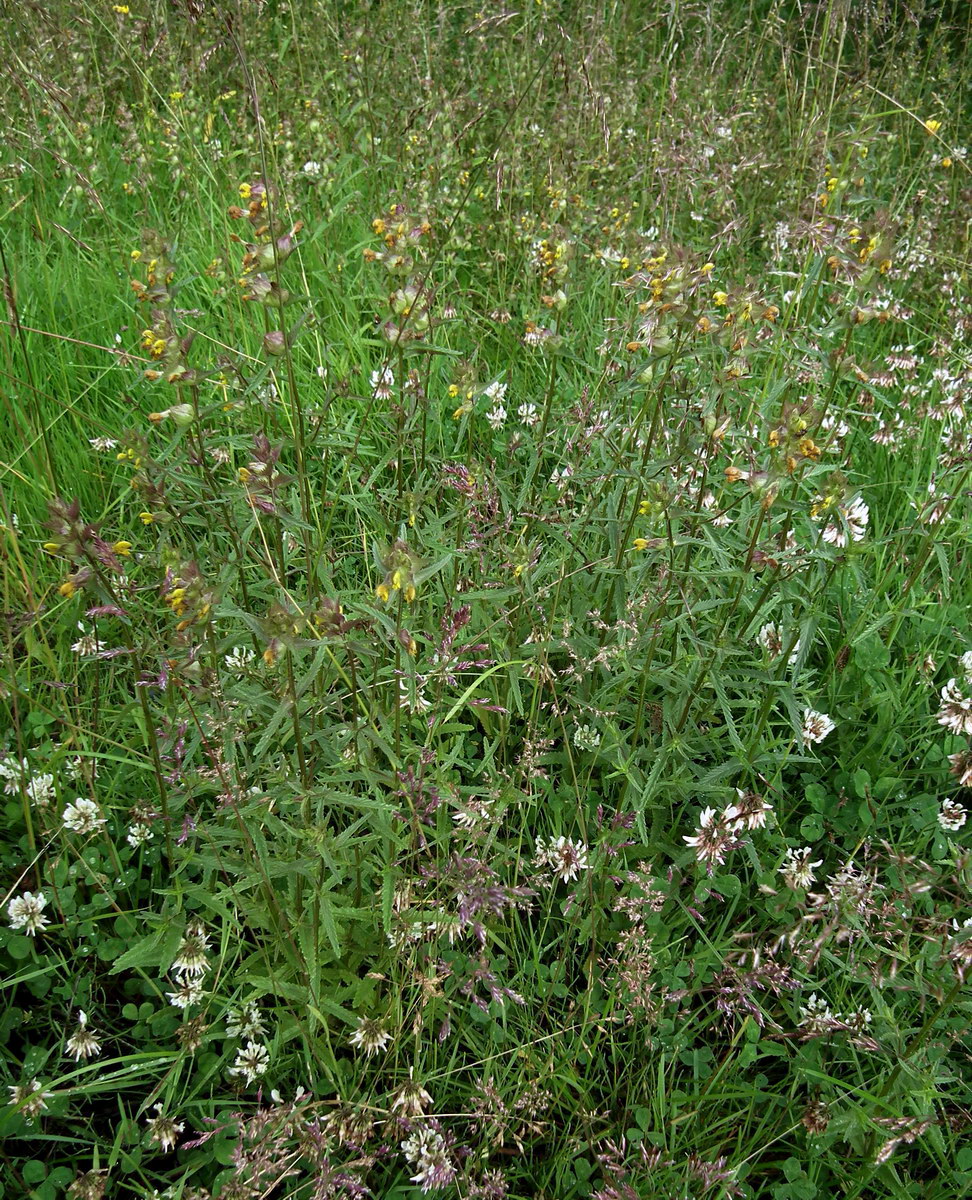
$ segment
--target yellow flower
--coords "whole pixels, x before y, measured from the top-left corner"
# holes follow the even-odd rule
[[[130,9],[128,5],[113,5],[113,11],[118,14],[123,15],[127,15],[130,13]]]
[[[68,599],[74,596],[77,590],[75,585],[72,580],[67,579],[59,586],[58,591],[60,595]]]
[[[942,122],[934,119],[928,119],[923,123],[926,130],[930,135],[933,135],[941,128]]]
[[[953,161],[951,157],[945,156],[941,161],[941,166],[944,168],[949,168],[953,165]]]
[[[239,185],[239,195],[242,200],[246,201],[250,199],[252,190],[250,183],[246,182]]]
[[[641,536],[633,540],[633,546],[636,550],[643,551],[649,547],[649,541]]]
[[[147,526],[155,522],[155,514],[147,511],[143,511],[139,515],[141,522]]]
[[[56,553],[60,550],[60,546],[56,543],[52,542],[47,543],[43,544],[43,549],[50,553]]]
[[[384,602],[388,602],[390,595],[390,590],[386,583],[382,582],[376,588],[376,596]]]
[[[713,301],[716,306],[725,306],[727,303],[728,297],[726,293],[722,291],[718,291],[713,294]]]

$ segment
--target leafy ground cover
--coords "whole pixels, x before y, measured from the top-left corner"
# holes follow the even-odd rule
[[[3,788],[0,1056],[4,1194],[48,1200],[456,1196],[468,1199],[958,1197],[972,1185],[968,789],[972,784],[972,630],[969,619],[970,392],[968,14],[965,5],[836,4],[353,4],[82,2],[22,5],[5,19],[0,241],[5,304],[0,336],[0,546],[3,558],[0,778]]]

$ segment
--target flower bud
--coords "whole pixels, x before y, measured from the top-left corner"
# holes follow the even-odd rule
[[[191,404],[184,403],[173,406],[168,410],[168,414],[179,428],[184,428],[192,424],[195,419],[195,411]]]

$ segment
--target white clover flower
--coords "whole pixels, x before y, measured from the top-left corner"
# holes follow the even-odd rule
[[[494,431],[502,430],[507,418],[507,411],[503,406],[498,404],[486,414],[486,419]]]
[[[445,1148],[445,1144],[441,1134],[436,1130],[427,1126],[421,1125],[415,1128],[406,1139],[400,1143],[401,1151],[409,1163],[416,1164],[423,1155]]]
[[[966,697],[955,678],[948,681],[940,693],[941,702],[937,722],[958,735],[972,735],[972,698]]]
[[[25,790],[29,800],[37,809],[47,809],[54,798],[54,780],[51,774],[45,773],[36,775],[26,781]]]
[[[208,970],[209,966],[206,956],[209,949],[208,936],[200,922],[194,921],[189,924],[177,950],[177,954],[171,965],[172,971],[183,975],[202,976]]]
[[[835,1014],[838,1020],[851,1027],[852,1030],[857,1033],[863,1033],[873,1020],[873,1015],[869,1009],[865,1008],[858,1008],[843,1016],[839,1014]]]
[[[547,841],[538,837],[535,864],[540,868],[549,867],[562,882],[567,883],[577,879],[579,871],[589,869],[588,848],[583,842],[571,840],[562,835]]]
[[[249,1040],[244,1046],[238,1049],[233,1067],[229,1068],[228,1074],[232,1076],[242,1076],[247,1084],[251,1084],[266,1072],[270,1062],[269,1051],[265,1045]]]
[[[0,762],[0,777],[7,781],[15,780],[15,785],[13,789],[5,788],[6,794],[12,794],[17,790],[21,776],[27,772],[28,767],[27,758],[19,760],[12,755],[6,755]]]
[[[379,399],[389,399],[392,395],[395,380],[392,368],[387,365],[372,372],[370,379],[373,395]]]
[[[778,869],[787,885],[793,889],[805,889],[810,887],[815,880],[814,869],[822,864],[823,860],[811,861],[812,850],[809,846],[798,849],[792,848],[787,849],[784,862]]]
[[[136,849],[151,840],[154,835],[153,831],[149,825],[143,822],[136,822],[131,825],[126,836],[126,840],[131,847]]]
[[[972,787],[972,751],[960,751],[948,756],[952,773],[956,778],[961,787]]]
[[[380,1020],[363,1017],[359,1019],[357,1028],[349,1039],[351,1045],[364,1051],[367,1057],[372,1057],[380,1051],[384,1051],[391,1040],[391,1035],[384,1027]]]
[[[230,652],[224,656],[224,662],[227,668],[237,674],[242,674],[256,658],[255,651],[249,647],[234,646]]]
[[[303,165],[301,169],[304,176],[310,179],[319,179],[323,171],[322,164],[316,160],[308,160]]]
[[[956,832],[965,825],[968,814],[964,806],[953,800],[945,800],[942,804],[938,818],[938,822],[942,829],[949,832]]]
[[[101,1054],[101,1044],[91,1029],[87,1027],[88,1016],[83,1010],[79,1010],[78,1017],[78,1027],[65,1044],[66,1051],[78,1061]]]
[[[758,644],[766,650],[772,658],[780,657],[789,642],[789,636],[785,636],[778,625],[774,623],[767,623],[762,626],[757,637]],[[787,659],[787,665],[791,666],[797,661],[802,643],[798,637],[793,644]]]
[[[455,1177],[456,1172],[448,1157],[445,1139],[436,1129],[425,1126],[417,1126],[407,1139],[400,1144],[403,1155],[410,1164],[418,1169],[411,1181],[420,1184],[423,1193],[436,1188],[448,1186]]]
[[[522,403],[517,410],[517,414],[522,422],[529,427],[535,426],[539,421],[539,415],[536,405],[529,403]]]
[[[93,801],[79,797],[74,804],[66,807],[62,816],[62,822],[65,828],[81,835],[89,834],[106,824],[106,818],[102,816],[97,804]]]
[[[101,643],[94,632],[87,633],[82,622],[78,622],[78,629],[82,636],[72,644],[71,651],[83,657],[92,657],[101,652],[105,644]]]
[[[864,538],[869,519],[869,508],[859,496],[846,503],[839,503],[836,508],[844,521],[831,520],[825,527],[822,533],[822,540],[839,548],[845,548],[849,539],[856,542]]]
[[[264,1036],[266,1032],[257,1004],[251,1001],[245,1005],[240,1011],[231,1010],[227,1013],[226,1024],[227,1036],[253,1041]]]
[[[723,812],[722,819],[732,833],[739,833],[765,827],[767,816],[773,812],[772,806],[756,793],[736,788],[737,801],[729,805]]]
[[[155,1104],[156,1117],[146,1118],[151,1140],[160,1147],[163,1152],[170,1150],[175,1146],[178,1136],[184,1129],[184,1123],[178,1122],[162,1113],[161,1104]]]
[[[10,901],[7,908],[9,924],[12,930],[23,929],[27,936],[35,936],[38,931],[42,931],[50,922],[42,912],[48,903],[43,893],[34,894],[28,891]]]
[[[486,398],[497,406],[501,405],[505,398],[508,384],[495,381],[485,387],[483,394]]]
[[[806,708],[804,712],[801,734],[802,744],[806,747],[812,744],[821,743],[835,728],[835,724],[828,715]]]
[[[22,1113],[27,1124],[32,1124],[34,1118],[47,1108],[46,1101],[53,1093],[44,1091],[42,1084],[36,1078],[23,1085],[8,1085],[8,1089],[11,1095],[10,1103]]]
[[[411,1120],[423,1116],[427,1108],[432,1105],[433,1101],[431,1096],[421,1083],[414,1079],[414,1066],[410,1066],[408,1079],[399,1086],[393,1094],[391,1105],[392,1113],[398,1112],[400,1116]]]
[[[166,993],[170,1004],[175,1007],[184,1010],[195,1004],[199,1003],[203,996],[204,991],[201,977],[183,975],[176,978],[176,991]]]
[[[715,808],[707,807],[702,812],[699,819],[699,825],[694,835],[683,835],[683,839],[687,845],[695,849],[697,861],[706,863],[710,870],[715,863],[724,864],[725,854],[739,845],[723,816],[717,816]]]

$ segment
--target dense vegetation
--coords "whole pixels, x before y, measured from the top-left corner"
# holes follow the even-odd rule
[[[464,1200],[954,1198],[972,1187],[969,963],[972,958],[968,802],[972,773],[970,172],[966,149],[969,12],[965,5],[712,3],[486,4],[50,0],[9,9],[3,25],[0,384],[2,913],[3,1194],[49,1200],[457,1196]]]

